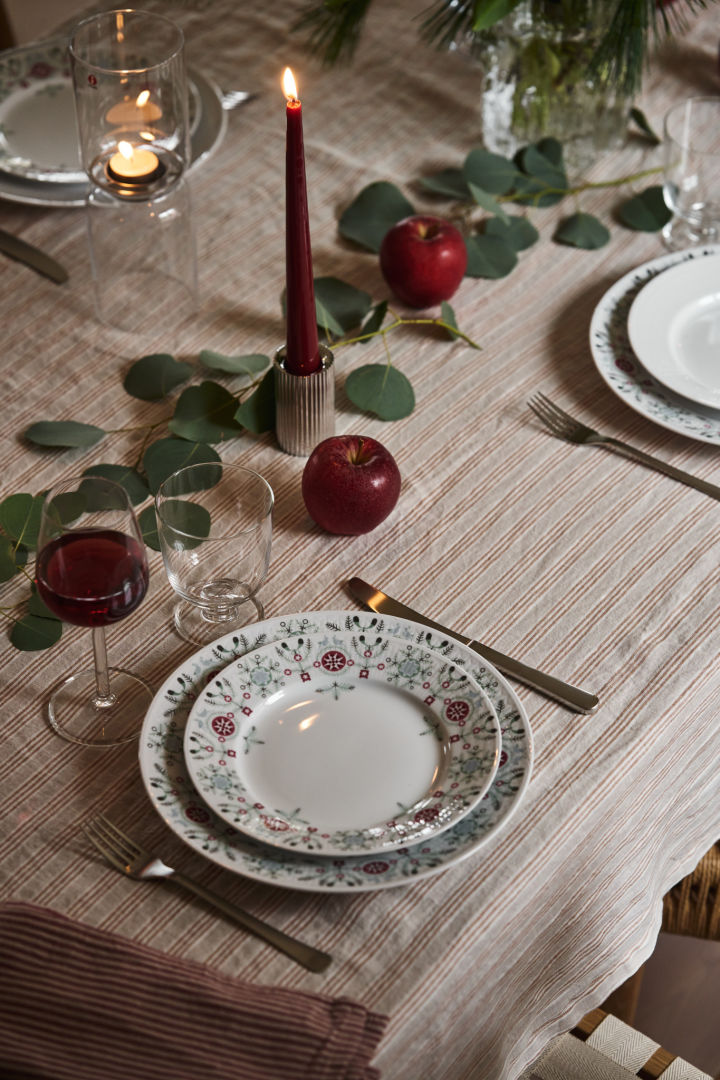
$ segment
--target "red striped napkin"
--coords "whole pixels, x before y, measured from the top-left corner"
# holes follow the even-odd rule
[[[380,1073],[369,1064],[388,1019],[346,998],[333,999],[310,992],[249,984],[217,972],[204,965],[166,955],[154,949],[79,923],[50,910],[21,902],[0,903],[0,1075],[5,1080],[209,1080],[377,1080]]]

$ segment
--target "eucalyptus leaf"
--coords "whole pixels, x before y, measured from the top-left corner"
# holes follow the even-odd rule
[[[28,613],[37,617],[57,621],[61,621],[47,606],[38,593],[35,586],[34,587],[28,602],[27,609]]]
[[[5,582],[14,577],[18,569],[18,565],[16,561],[15,546],[9,537],[0,534],[0,582]]]
[[[400,220],[416,213],[413,206],[396,186],[386,181],[376,181],[365,187],[341,215],[338,227],[341,235],[369,250],[377,253],[387,231]]]
[[[242,432],[242,428],[234,418],[238,400],[224,387],[212,381],[204,381],[198,386],[190,386],[183,391],[177,402],[174,414],[168,425],[169,430],[176,436],[194,442],[216,443],[235,437]]]
[[[193,443],[177,438],[164,438],[148,446],[143,458],[143,467],[147,477],[150,490],[155,495],[163,481],[175,472],[184,467],[200,463],[218,462],[222,459],[211,446],[201,442]]]
[[[514,200],[517,204],[543,208],[555,205],[564,199],[565,192],[550,190],[544,182],[531,176],[521,176],[516,185],[514,195]]]
[[[462,169],[454,168],[448,168],[420,179],[420,183],[423,188],[431,193],[448,197],[460,201],[468,201],[470,197],[469,189]]]
[[[161,549],[158,533],[157,519],[154,505],[149,505],[138,515],[138,522],[141,532],[143,540],[147,546],[156,551],[160,551]]]
[[[134,468],[122,465],[101,463],[87,468],[81,475],[86,476],[100,476],[115,483],[124,488],[134,506],[143,502],[149,496],[150,492],[146,482]]]
[[[655,232],[660,230],[671,219],[672,214],[664,200],[662,186],[652,186],[621,204],[618,213],[620,221],[627,227],[636,231]]]
[[[12,540],[23,543],[26,548],[34,550],[37,544],[41,517],[44,500],[41,496],[34,496],[28,493],[17,493],[6,497],[0,504],[0,526],[3,530]]]
[[[537,144],[532,144],[522,149],[515,157],[525,175],[517,178],[515,190],[522,197],[519,201],[542,207],[554,205],[561,200],[568,190],[568,183],[562,160],[562,149],[558,141],[547,137]]]
[[[643,111],[636,107],[632,107],[629,114],[630,118],[645,136],[652,145],[657,147],[662,141],[652,128]]]
[[[274,430],[275,424],[275,409],[274,370],[271,369],[264,377],[260,384],[247,399],[240,404],[235,413],[235,420],[245,428],[255,434],[260,434],[269,430]]]
[[[501,19],[512,12],[522,0],[475,0],[473,12],[473,20],[472,29],[476,32],[488,29]]]
[[[514,247],[501,237],[489,235],[477,235],[466,239],[466,245],[468,252],[468,264],[465,275],[476,278],[498,279],[507,276],[517,264],[517,255]]]
[[[382,326],[388,310],[388,300],[383,300],[374,306],[369,316],[361,328],[360,335],[376,334]],[[371,339],[367,339],[359,343],[364,345],[368,344]]]
[[[162,530],[167,541],[174,549],[190,550],[200,545],[210,533],[211,523],[211,515],[205,506],[184,499],[171,499],[163,502],[157,528]]]
[[[509,216],[499,203],[487,192],[479,188],[474,183],[469,182],[469,188],[475,202],[485,210],[499,218],[503,223],[509,223]]]
[[[361,410],[375,414],[382,420],[396,420],[412,414],[415,404],[414,392],[408,379],[390,364],[374,364],[361,367],[350,373],[345,382],[345,391],[351,402]]]
[[[446,331],[448,335],[451,339],[457,339],[459,335],[455,332],[459,329],[458,327],[454,310],[450,304],[446,301],[442,301],[441,308],[441,319],[450,327],[455,328]]]
[[[189,363],[175,360],[171,354],[149,354],[136,361],[128,371],[123,382],[123,387],[128,394],[140,400],[149,401],[162,399],[191,376],[194,368]]]
[[[565,219],[558,227],[553,238],[556,242],[587,250],[593,250],[604,246],[610,241],[610,232],[603,223],[593,215],[583,212],[578,212]]]
[[[21,651],[40,651],[51,647],[60,639],[62,632],[62,622],[55,618],[47,618],[28,613],[14,624],[10,633],[10,640],[14,647]]]
[[[518,177],[518,170],[514,162],[503,156],[481,148],[476,148],[467,155],[463,167],[463,174],[468,186],[474,185],[484,191],[494,195],[507,194],[513,187]]]
[[[314,279],[315,302],[318,325],[336,335],[340,336],[359,326],[372,305],[372,299],[369,294],[335,277],[327,276]]]
[[[87,500],[84,494],[78,491],[64,492],[60,491],[54,496],[51,503],[52,511],[55,519],[64,525],[72,523],[82,516],[87,508]]]
[[[209,350],[202,350],[199,355],[199,361],[206,368],[232,374],[246,375],[251,379],[265,370],[271,362],[270,358],[263,354],[249,354],[237,356],[228,356]]]
[[[517,251],[525,250],[534,244],[539,238],[538,231],[528,218],[523,216],[509,216],[506,222],[497,217],[489,219],[485,224],[485,235],[498,237],[506,241]]]
[[[61,448],[76,448],[92,446],[101,440],[106,434],[104,430],[96,426],[74,421],[40,421],[30,426],[24,433],[24,437],[37,445]]]
[[[551,136],[547,136],[539,140],[535,145],[539,152],[559,170],[565,173],[564,165],[563,148],[562,143],[557,139]]]

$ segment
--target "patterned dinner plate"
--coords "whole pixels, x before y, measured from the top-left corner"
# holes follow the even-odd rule
[[[405,884],[434,875],[476,853],[507,824],[519,806],[530,779],[533,756],[532,733],[523,706],[503,677],[464,645],[407,620],[347,611],[328,611],[277,617],[248,627],[244,634],[229,634],[192,655],[170,675],[154,697],[142,727],[139,756],[141,773],[150,801],[170,829],[192,849],[222,867],[264,883],[311,892],[350,892],[373,891]],[[188,716],[195,701],[230,662],[272,642],[303,634],[337,633],[344,630],[370,642],[379,634],[391,635],[408,643],[424,644],[449,662],[464,668],[485,691],[499,721],[502,741],[497,770],[486,796],[455,825],[429,840],[399,848],[382,855],[322,856],[282,850],[249,837],[215,815],[198,795],[185,765],[183,742]]]
[[[387,633],[323,632],[316,634],[300,633],[247,653],[213,678],[193,707],[185,731],[185,761],[197,791],[221,818],[252,837],[282,848],[321,854],[353,855],[379,853],[427,839],[456,824],[488,791],[497,766],[500,738],[498,719],[483,690],[465,671],[424,645],[403,641]]]
[[[666,387],[646,370],[632,349],[628,332],[628,318],[631,307],[642,288],[664,271],[681,263],[720,254],[720,245],[710,245],[659,256],[625,275],[607,291],[595,309],[590,325],[590,348],[598,371],[611,390],[632,409],[656,423],[676,433],[711,444],[720,444],[720,410],[697,403]]]

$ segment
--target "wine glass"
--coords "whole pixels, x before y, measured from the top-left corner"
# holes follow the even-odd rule
[[[664,123],[664,176],[663,191],[664,199],[673,216],[663,229],[663,241],[671,251],[693,246],[717,242],[720,237],[720,96],[691,98],[671,108],[666,115]]]
[[[141,720],[154,692],[142,678],[122,669],[108,667],[104,627],[129,616],[143,600],[148,586],[148,564],[142,536],[127,493],[122,487],[100,476],[77,477],[53,487],[46,495],[41,514],[35,582],[40,596],[50,610],[67,623],[92,628],[94,667],[71,674],[54,689],[48,703],[48,719],[53,729],[66,740],[86,746],[115,746],[136,739]]]
[[[271,487],[261,475],[242,466],[214,462],[188,466],[177,471],[162,483],[156,496],[156,512],[159,540],[170,585],[183,599],[174,607],[174,622],[179,635],[193,644],[205,644],[232,630],[264,617],[263,607],[255,595],[266,576],[270,558],[274,496]]]

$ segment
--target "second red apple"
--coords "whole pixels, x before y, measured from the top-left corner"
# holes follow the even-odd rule
[[[401,220],[386,233],[380,248],[380,266],[385,280],[397,298],[410,307],[423,308],[437,305],[453,296],[462,281],[467,265],[467,249],[462,235],[452,223],[440,217],[429,215],[415,215]]]

